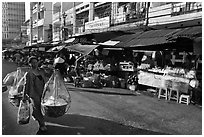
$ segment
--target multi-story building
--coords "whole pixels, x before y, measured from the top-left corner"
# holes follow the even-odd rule
[[[31,22],[32,30],[31,28],[32,38],[32,43],[37,43],[48,42],[52,40],[52,3],[50,2],[31,2],[30,9],[31,7]]]
[[[148,18],[148,26],[151,27],[156,28],[154,29],[163,28],[167,29],[170,28],[175,28],[184,27],[201,25],[202,23],[202,3],[200,2],[152,2],[149,9]]]
[[[147,29],[151,28],[156,29],[164,29],[184,27],[199,25],[202,25],[202,2],[82,2],[53,2],[51,10],[52,12],[52,41],[60,41],[65,40],[69,37],[88,34],[105,32],[110,31],[116,31],[125,30],[134,31],[138,29]],[[35,18],[33,15],[33,20],[35,24]],[[49,20],[51,18],[45,18]]]
[[[73,29],[75,25],[75,21],[74,23],[75,17],[75,6],[76,6],[82,3],[83,2],[53,2],[52,7],[52,21],[53,31],[52,29],[53,35],[53,41],[59,41],[66,40],[68,37],[69,34],[71,36],[73,33]]]
[[[2,2],[2,38],[3,42],[10,42],[16,37],[20,35],[21,31],[21,27],[23,23],[25,20],[25,3],[23,2]]]

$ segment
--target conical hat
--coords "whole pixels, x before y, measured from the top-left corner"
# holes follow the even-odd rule
[[[66,61],[60,57],[59,57],[55,59],[54,64],[59,63],[64,63]]]

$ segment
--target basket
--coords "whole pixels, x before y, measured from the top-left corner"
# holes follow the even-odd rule
[[[49,117],[53,117],[56,118],[64,115],[68,110],[70,106],[69,104],[58,106],[53,106],[43,105],[42,103],[42,110],[43,114]]]
[[[60,74],[58,70],[54,70],[54,72],[53,74],[45,85],[42,97],[41,107],[42,109],[42,113],[47,116],[56,118],[62,116],[67,113],[67,112],[70,107],[71,103],[71,99],[70,95],[65,86],[63,79]]]

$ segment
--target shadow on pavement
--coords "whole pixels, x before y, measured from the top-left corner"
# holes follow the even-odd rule
[[[110,91],[103,89],[96,89],[92,88],[92,89],[79,88],[69,87],[69,91],[73,91],[84,92],[90,92],[100,94],[115,95],[131,96],[136,96],[136,94],[132,93],[129,91],[129,93],[125,93],[123,92],[124,93],[120,92],[112,91],[108,90]],[[120,90],[119,88],[118,90]]]
[[[123,125],[112,121],[94,117],[89,116],[85,116],[76,114],[68,114],[58,118],[46,118],[48,131],[43,133],[43,132],[38,131],[37,134],[38,135],[164,135],[164,133],[155,132],[143,129],[136,128],[128,126]]]

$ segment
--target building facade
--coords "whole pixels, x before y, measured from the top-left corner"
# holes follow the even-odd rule
[[[180,28],[192,26],[202,25],[202,2],[52,2],[50,7],[45,7],[50,2],[44,2],[44,13],[43,15],[42,8],[33,9],[33,27],[38,22],[37,29],[32,31],[35,39],[39,42],[47,42],[45,35],[46,33],[44,29],[43,33],[39,32],[45,28],[41,26],[42,22],[42,19],[50,25],[50,29],[52,30],[50,35],[51,41],[62,41],[67,39],[71,37],[88,34],[95,33],[110,31],[129,30],[134,31],[138,29],[144,29],[148,28],[153,29],[163,29]],[[49,11],[51,11],[50,15],[45,18],[44,14]],[[40,7],[39,3],[35,3]]]
[[[50,2],[31,2],[30,5],[30,9],[31,23],[31,27],[30,31],[32,35],[29,37],[32,37],[32,43],[39,43],[52,41],[52,3]]]
[[[25,3],[23,2],[2,2],[2,41],[8,43],[6,42],[11,42],[13,40],[21,34],[21,27],[23,23],[25,20]]]

